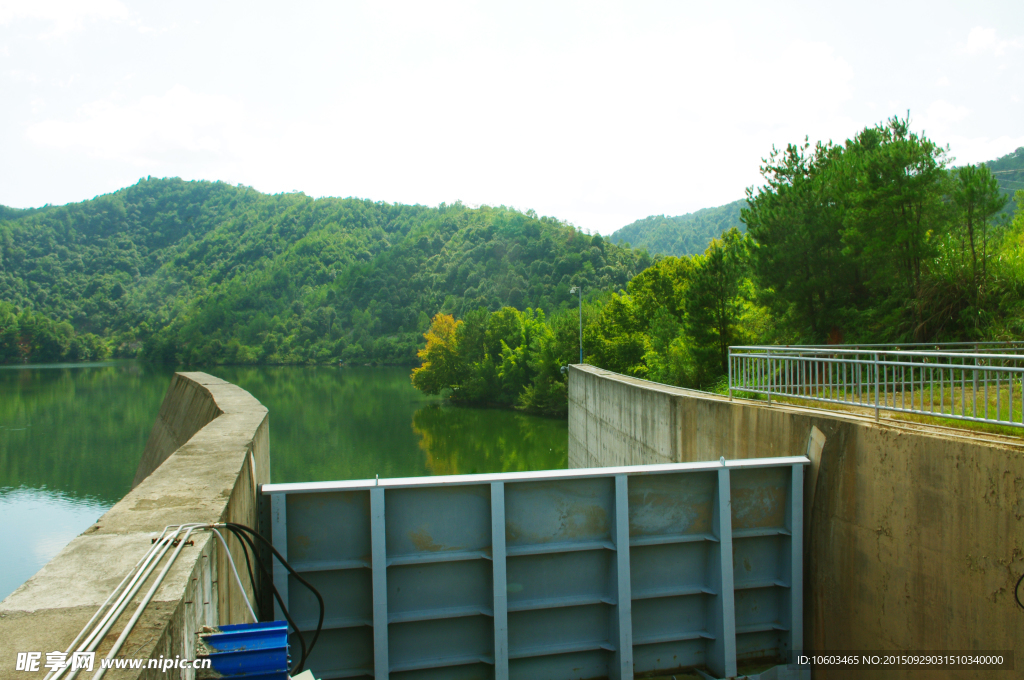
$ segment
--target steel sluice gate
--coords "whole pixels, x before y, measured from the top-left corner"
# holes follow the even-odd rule
[[[803,457],[497,474],[264,485],[261,491],[270,498],[272,544],[322,593],[327,607],[321,637],[307,664],[318,678],[477,679],[579,680],[700,667],[718,678],[736,676],[738,662],[758,660],[786,662],[802,648]],[[275,562],[274,581],[300,629],[313,632],[320,610],[312,595]]]

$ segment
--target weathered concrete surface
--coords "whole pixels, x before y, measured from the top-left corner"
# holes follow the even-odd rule
[[[812,454],[805,497],[805,647],[816,650],[1017,650],[1016,672],[1003,672],[997,677],[1024,677],[1024,612],[1015,604],[1013,588],[1024,567],[1024,443],[1020,439],[906,425],[834,412],[737,400],[655,384],[585,366],[571,366],[569,389],[569,467],[624,465]],[[871,678],[975,678],[988,676],[976,671],[870,670]],[[868,674],[862,669],[844,670],[817,668],[815,678],[859,678]]]
[[[65,650],[103,601],[151,546],[151,537],[172,523],[233,521],[253,527],[257,525],[257,485],[269,481],[269,423],[266,409],[246,391],[204,373],[175,374],[147,449],[139,472],[157,460],[156,470],[141,477],[132,490],[94,525],[70,543],[35,576],[0,603],[0,679],[35,677],[15,670],[16,652]],[[204,625],[250,620],[246,607],[219,542],[207,531],[193,533],[194,544],[186,546],[119,654],[120,658],[195,657],[195,630]],[[109,678],[192,678],[193,671],[109,671]],[[149,590],[150,582],[106,637],[98,650],[98,658],[106,655],[141,598]],[[232,554],[244,574],[244,559],[235,539],[228,538]],[[158,453],[177,440],[183,443],[167,455]]]
[[[180,379],[177,374],[173,378],[152,429],[132,483],[133,488],[149,475],[175,451],[186,443],[196,432],[222,413],[206,388],[201,382]]]

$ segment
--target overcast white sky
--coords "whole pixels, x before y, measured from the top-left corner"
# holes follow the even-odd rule
[[[433,205],[443,201],[531,208],[604,234],[650,214],[675,215],[736,200],[759,181],[758,164],[772,147],[804,138],[844,140],[865,126],[910,110],[913,127],[950,148],[958,163],[985,161],[1024,146],[1024,1],[992,2],[621,2],[299,2],[123,2],[119,0],[0,1],[0,204],[23,207],[79,201],[129,185],[147,175],[228,181],[271,193],[284,191]]]

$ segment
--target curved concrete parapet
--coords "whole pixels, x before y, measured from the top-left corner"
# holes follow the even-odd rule
[[[197,432],[223,413],[216,400],[205,386],[213,376],[192,372],[191,374],[175,374],[161,407],[133,479],[132,488],[136,487],[165,461],[168,457],[192,438]]]
[[[269,425],[267,409],[246,391],[206,373],[177,373],[173,378],[139,468],[133,489],[86,531],[71,542],[40,571],[0,604],[0,679],[44,677],[46,669],[37,674],[14,670],[17,651],[44,652],[65,650],[101,604],[151,546],[151,538],[171,524],[232,521],[256,528],[258,517],[258,485],[269,481]],[[187,545],[124,645],[120,658],[195,657],[195,633],[199,626],[248,621],[249,615],[222,549],[209,530],[193,534],[194,545]],[[193,677],[193,671],[112,671],[108,678]],[[135,607],[134,603],[103,640],[96,659],[106,656]],[[235,539],[227,538],[236,563],[244,564],[244,557]]]
[[[805,649],[832,653],[843,650],[929,651],[933,653],[1024,649],[1024,614],[1014,601],[1014,586],[1024,566],[1024,439],[863,417],[856,414],[737,399],[662,385],[582,365],[573,365],[569,375],[569,466],[575,468],[805,455],[812,460],[805,482]],[[815,678],[860,677],[860,670],[818,668]],[[918,669],[873,670],[871,677],[917,677]],[[937,670],[926,677],[966,677],[971,674]]]

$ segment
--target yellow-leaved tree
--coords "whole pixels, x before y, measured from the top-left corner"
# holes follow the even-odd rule
[[[438,394],[445,388],[455,388],[461,383],[464,371],[459,358],[457,337],[459,328],[464,322],[456,321],[451,314],[438,313],[433,318],[429,329],[424,335],[427,345],[416,353],[422,362],[422,366],[413,370],[411,377],[414,387],[428,394]]]

